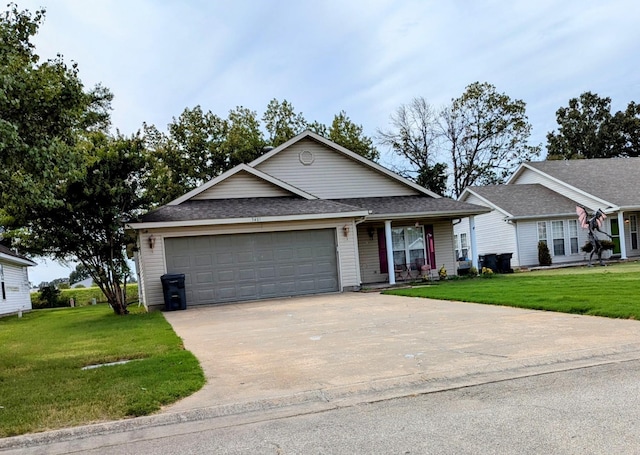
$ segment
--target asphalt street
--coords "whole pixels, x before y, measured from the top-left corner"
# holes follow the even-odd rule
[[[533,454],[634,454],[640,453],[640,361],[634,360],[499,381],[473,386],[330,409],[308,407],[241,416],[220,417],[159,427],[139,429],[109,437],[99,437],[6,451],[13,454],[58,453],[158,455],[221,454]]]

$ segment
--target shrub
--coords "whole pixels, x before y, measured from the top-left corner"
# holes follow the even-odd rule
[[[48,285],[41,288],[36,297],[32,303],[33,308],[53,308],[66,306],[65,300],[60,297],[61,291],[53,285]]]
[[[439,278],[442,280],[446,280],[447,278],[447,271],[444,265],[444,263],[441,268],[438,271]]]
[[[469,275],[472,276],[477,276],[478,274],[478,269],[476,267],[472,266],[469,270]]]
[[[552,264],[552,259],[547,244],[543,241],[538,241],[538,254],[539,264],[542,266],[548,266]]]

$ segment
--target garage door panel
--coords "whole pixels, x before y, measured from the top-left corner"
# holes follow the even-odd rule
[[[225,235],[165,239],[167,273],[184,273],[188,306],[193,305],[228,302],[323,292],[338,291],[338,280],[335,235],[335,229]]]

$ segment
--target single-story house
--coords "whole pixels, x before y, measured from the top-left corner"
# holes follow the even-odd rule
[[[421,274],[429,275],[443,265],[451,275],[455,272],[453,224],[464,217],[489,212],[487,208],[442,197],[315,133],[306,131],[249,163],[237,166],[168,204],[146,214],[127,224],[137,233],[136,262],[141,300],[148,307],[163,306],[161,278],[164,274],[185,274],[186,305],[201,305],[350,290],[372,283],[393,283],[401,279],[417,278]]]
[[[8,247],[0,244],[0,315],[11,314],[32,309],[30,294],[30,285],[28,275],[28,267],[36,266],[36,263],[27,258],[16,253]]]
[[[614,158],[602,159],[530,162],[521,164],[505,185],[474,186],[465,188],[458,201],[487,206],[492,212],[467,218],[455,227],[456,249],[459,257],[467,257],[476,263],[479,255],[509,253],[513,254],[511,265],[517,267],[538,266],[538,241],[546,242],[551,254],[553,263],[565,263],[585,260],[588,256],[580,249],[587,241],[588,231],[579,226],[576,205],[583,205],[593,212],[600,208],[607,215],[602,230],[611,235],[615,246],[610,254],[621,259],[640,256],[638,241],[638,217],[640,209],[640,158]],[[472,252],[469,246],[471,236],[475,236],[477,249]],[[599,238],[607,238],[602,233]]]

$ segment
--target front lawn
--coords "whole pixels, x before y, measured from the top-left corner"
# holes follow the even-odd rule
[[[640,262],[616,264],[605,267],[583,267],[519,273],[507,275],[495,275],[490,278],[481,278],[450,280],[426,286],[385,291],[385,293],[399,295],[510,306],[533,309],[619,318],[640,319]]]
[[[183,348],[181,341],[160,312],[144,313],[138,310],[127,316],[116,316],[107,304],[83,307],[33,311],[24,315],[21,319],[14,315],[0,319],[0,437],[149,414],[159,410],[162,405],[171,403],[200,389],[205,381],[203,373],[195,357]],[[122,360],[134,360],[126,364],[83,370],[85,366]]]

